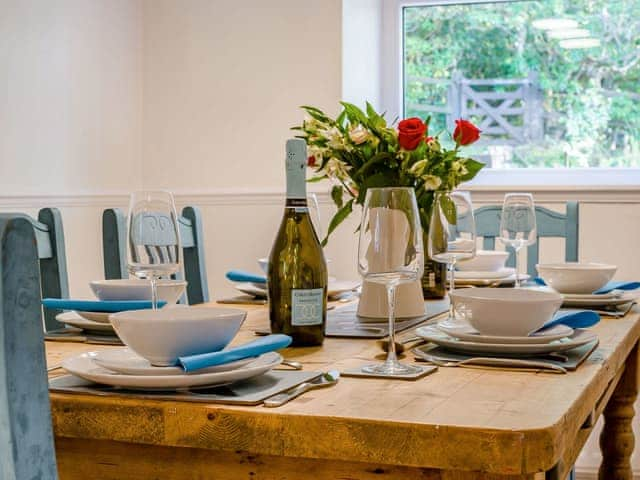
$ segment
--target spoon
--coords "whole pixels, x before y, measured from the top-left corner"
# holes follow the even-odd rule
[[[322,374],[309,382],[305,382],[284,392],[272,396],[264,400],[264,407],[277,407],[282,405],[302,394],[310,390],[318,388],[322,388],[334,385],[338,382],[340,376],[339,372],[335,370],[331,370]]]

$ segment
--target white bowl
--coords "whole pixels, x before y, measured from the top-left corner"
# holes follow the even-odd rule
[[[470,259],[461,261],[456,263],[456,269],[462,271],[498,271],[504,268],[509,252],[504,251],[478,250],[475,257]]]
[[[111,280],[99,280],[90,282],[90,286],[93,292],[99,300],[105,301],[124,300],[151,300],[151,290],[150,281],[141,279],[115,279]],[[187,281],[175,280],[159,280],[157,284],[158,297],[160,301],[164,301],[168,304],[175,304],[183,293],[187,285]]]
[[[450,295],[456,312],[461,314],[472,326],[482,334],[502,336],[526,336],[535,331],[549,321],[561,306],[563,299],[559,293],[525,289],[504,288],[488,289],[473,288],[471,289],[455,289]]]
[[[164,308],[157,310],[140,310],[121,312],[110,315],[109,319],[120,339],[135,352],[157,366],[171,366],[176,364],[178,357],[217,351],[227,346],[237,333],[246,316],[246,311],[240,309],[205,307],[186,307],[182,308]]]
[[[539,275],[548,286],[561,293],[574,294],[589,294],[602,287],[612,279],[617,269],[614,265],[595,263],[555,263],[551,264],[541,264],[535,265]]]

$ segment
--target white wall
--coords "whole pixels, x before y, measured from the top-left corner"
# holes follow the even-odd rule
[[[340,96],[341,78],[341,0],[325,0],[317,2],[293,0],[248,1],[218,0],[191,0],[183,3],[170,0],[146,0],[144,4],[144,53],[143,164],[145,186],[170,188],[175,191],[202,192],[214,189],[271,188],[282,189],[284,184],[284,143],[292,134],[290,127],[301,123],[303,116],[299,106],[307,103],[335,111]]]

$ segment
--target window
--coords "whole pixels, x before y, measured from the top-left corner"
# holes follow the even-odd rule
[[[495,168],[536,167],[566,167],[575,168],[598,167],[640,167],[640,15],[640,0],[528,0],[524,1],[456,2],[445,0],[437,3],[402,5],[402,103],[404,116],[431,117],[430,132],[452,127],[454,119],[461,117],[474,121],[483,131],[483,139],[468,153]]]

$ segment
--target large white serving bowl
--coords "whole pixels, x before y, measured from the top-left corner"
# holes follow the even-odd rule
[[[504,251],[478,250],[475,257],[470,259],[461,261],[456,263],[456,269],[462,271],[478,271],[489,272],[498,271],[504,268],[509,252]]]
[[[599,289],[612,279],[617,269],[615,265],[596,263],[551,263],[535,265],[539,275],[548,286],[561,293],[574,294],[589,294]]]
[[[457,289],[449,293],[455,310],[459,313],[477,330],[482,334],[488,335],[511,336],[526,336],[537,330],[550,320],[560,307],[563,300],[562,296],[555,292],[509,288],[487,289],[474,288],[470,289]]]
[[[130,300],[151,300],[151,286],[149,280],[139,279],[114,279],[110,280],[98,280],[90,282],[90,286],[93,292],[99,300],[105,301]],[[187,285],[187,281],[177,280],[158,280],[157,285],[158,299],[169,304],[175,304],[183,293]]]
[[[157,366],[171,366],[176,364],[178,357],[217,351],[227,346],[237,333],[246,316],[246,311],[232,308],[197,307],[186,307],[182,308],[164,308],[157,310],[141,310],[121,312],[110,315],[110,321],[121,340],[135,352]]]

